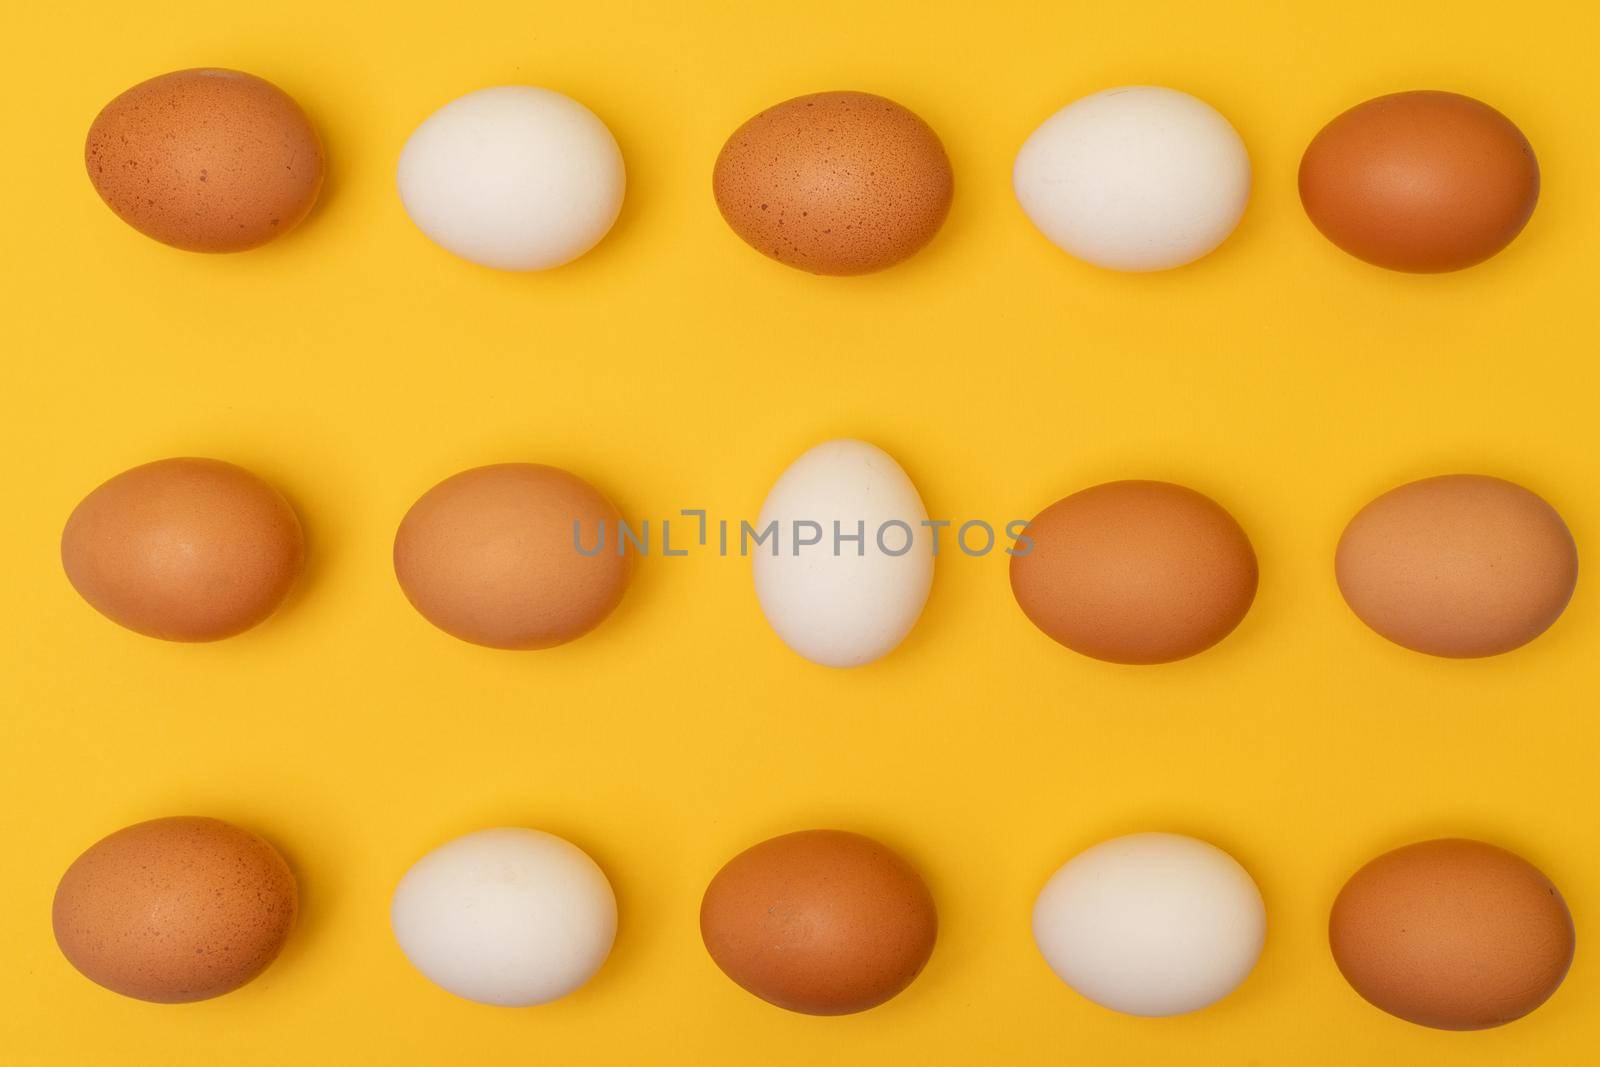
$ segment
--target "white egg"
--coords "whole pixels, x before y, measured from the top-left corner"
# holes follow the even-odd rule
[[[398,943],[410,962],[432,982],[466,999],[499,1006],[528,1006],[552,1001],[582,986],[605,962],[615,938],[617,916],[614,895],[605,875],[586,853],[559,837],[532,829],[502,828],[478,831],[450,841],[422,857],[403,877],[392,896],[391,924]]]
[[[757,535],[773,527],[772,538],[750,548],[756,592],[765,617],[781,639],[804,658],[829,667],[855,667],[885,656],[909,634],[926,603],[933,577],[934,558],[927,512],[915,487],[893,457],[864,441],[844,439],[826,442],[809,449],[784,471],[768,494],[756,524]]]
[[[1021,207],[1035,226],[1058,247],[1089,263],[1121,271],[1155,271],[1181,266],[1205,255],[1227,239],[1243,215],[1252,183],[1248,154],[1238,133],[1220,113],[1192,95],[1162,87],[1136,86],[1105,90],[1080,99],[1052,115],[1029,136],[1016,157],[1012,182]]]
[[[1168,1016],[1198,1010],[1224,997],[1246,979],[1256,963],[1264,943],[1266,923],[1263,901],[1250,875],[1227,853],[1195,838],[1165,833],[1141,833],[1105,841],[1075,856],[1056,872],[1038,896],[1033,913],[1033,936],[1048,965],[1074,990],[1105,1007],[1137,1016]]]
[[[626,183],[623,159],[615,139],[602,121],[583,105],[560,93],[529,86],[503,86],[474,91],[445,105],[423,122],[407,141],[399,161],[397,179],[402,203],[414,223],[435,243],[472,262],[504,270],[531,271],[558,266],[582,255],[606,236],[621,209]]]

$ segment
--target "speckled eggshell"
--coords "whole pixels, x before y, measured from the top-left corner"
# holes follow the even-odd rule
[[[937,915],[932,897],[918,873],[899,855],[873,839],[844,831],[814,830],[788,834],[761,843],[736,856],[714,877],[703,898],[700,919],[702,937],[711,957],[730,979],[757,997],[788,1010],[813,1015],[839,1015],[862,1011],[887,1001],[907,987],[930,959],[937,933]]]
[[[1412,844],[1379,856],[1357,871],[1340,892],[1332,908],[1329,925],[1330,946],[1338,967],[1359,995],[1382,1010],[1416,1024],[1445,1030],[1476,1030],[1502,1025],[1528,1014],[1550,997],[1561,983],[1574,956],[1574,925],[1559,891],[1539,870],[1517,855],[1492,845],[1464,839],[1441,839]]]
[[[68,519],[61,540],[61,560],[70,583],[96,610],[121,625],[144,635],[175,641],[211,641],[235,635],[263,621],[283,602],[301,571],[306,551],[301,523],[281,493],[249,471],[229,463],[206,458],[173,458],[142,465],[112,478],[85,497]]]
[[[1406,484],[1375,498],[1352,519],[1336,547],[1335,570],[1340,589],[1355,614],[1377,633],[1406,648],[1443,657],[1481,657],[1510,651],[1536,638],[1555,622],[1571,598],[1577,581],[1578,561],[1574,540],[1558,512],[1541,497],[1514,483],[1483,475],[1444,475]]]
[[[137,824],[111,834],[88,849],[69,867],[58,885],[53,904],[53,931],[63,955],[86,977],[112,991],[145,1001],[176,1003],[203,1000],[236,990],[260,974],[279,954],[295,921],[298,899],[296,881],[281,855],[261,837],[222,821],[198,817],[172,817]]]
[[[1246,534],[1226,510],[1206,496],[1183,486],[1153,481],[1119,481],[1092,487],[1056,502],[1030,521],[1010,563],[1011,586],[1020,608],[1041,631],[1072,650],[1107,662],[1149,664],[1178,660],[1207,649],[1229,634],[1247,614],[1259,583],[1256,558]]]
[[[257,247],[292,229],[309,213],[323,184],[324,158],[319,138],[295,100],[272,84],[248,73],[218,69],[189,69],[162,75],[134,86],[109,103],[91,125],[84,150],[88,174],[97,191],[114,212],[139,231],[168,245],[197,252],[233,252]]]
[[[1308,217],[1331,242],[1350,254],[1381,267],[1408,272],[1442,272],[1466,268],[1496,254],[1520,233],[1536,208],[1541,178],[1533,149],[1518,127],[1491,106],[1461,94],[1427,90],[1396,93],[1366,101],[1337,116],[1316,135],[1304,154],[1299,171],[1299,190]]]
[[[510,463],[475,468],[450,477],[424,494],[403,518],[394,541],[394,567],[400,587],[418,612],[440,629],[464,641],[498,649],[541,649],[571,641],[599,625],[621,601],[631,575],[633,548],[618,532],[622,517],[609,500],[587,482],[564,470],[538,464]],[[579,528],[583,553],[574,542],[574,524]]]
[[[818,275],[852,275],[881,270],[912,256],[932,239],[948,213],[954,184],[950,164],[939,138],[919,116],[893,101],[867,93],[846,91],[809,94],[769,107],[736,130],[717,157],[712,186],[719,209],[731,228],[752,247],[778,261]]]

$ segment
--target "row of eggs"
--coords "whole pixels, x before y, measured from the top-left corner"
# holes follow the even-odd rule
[[[927,245],[944,222],[954,189],[951,165],[937,135],[920,117],[892,100],[862,92],[824,92],[791,99],[760,112],[732,134],[715,162],[712,191],[729,227],[758,251],[799,269],[826,275],[862,274],[894,265]],[[1163,270],[1201,258],[1229,237],[1244,213],[1251,186],[1250,158],[1234,126],[1204,101],[1167,87],[1129,86],[1089,94],[1052,115],[1022,144],[1012,181],[1022,210],[1049,240],[1083,261],[1123,271]],[[1455,93],[1413,90],[1372,99],[1336,117],[1310,142],[1299,171],[1300,194],[1310,219],[1335,245],[1388,269],[1428,272],[1458,270],[1496,254],[1523,229],[1538,199],[1540,170],[1520,129],[1491,106]],[[196,68],[152,78],[116,97],[96,118],[87,137],[86,164],[95,187],[116,213],[140,231],[178,248],[219,253],[255,247],[291,229],[311,211],[323,180],[322,143],[299,106],[276,86],[244,72]],[[446,104],[415,129],[400,155],[397,178],[404,209],[428,238],[465,259],[494,268],[523,271],[551,268],[580,256],[604,238],[620,212],[626,184],[622,152],[604,123],[580,103],[552,90],[502,85],[473,92]]]
[[[1330,909],[1329,941],[1337,966],[1361,997],[1401,1019],[1440,1029],[1485,1029],[1521,1018],[1556,992],[1573,958],[1575,935],[1569,911],[1555,886],[1529,862],[1499,847],[1465,838],[1418,842],[1379,856],[1351,876]],[[52,926],[63,954],[85,976],[115,992],[147,1001],[178,1003],[215,997],[247,984],[273,961],[289,936],[298,908],[297,881],[280,854],[259,836],[217,819],[175,817],[134,824],[95,843],[68,868],[55,891]],[[913,865],[874,838],[838,830],[807,830],[763,841],[733,858],[711,879],[700,906],[700,930],[708,954],[730,979],[762,1000],[792,1011],[818,1015],[852,1014],[886,1002],[911,984],[932,955],[939,923],[933,896]],[[1170,833],[1139,833],[1103,841],[1071,858],[1042,887],[1032,913],[1033,940],[1050,968],[1074,990],[1106,1008],[1138,1016],[1169,1016],[1200,1010],[1227,995],[1250,975],[1264,946],[1267,914],[1255,881],[1232,856],[1205,841]],[[391,897],[391,929],[403,953],[427,979],[462,998],[498,1006],[529,1006],[556,1000],[588,982],[612,952],[618,911],[608,878],[586,853],[560,837],[527,828],[494,828],[467,834],[428,852],[405,873]]]
[[[1021,610],[1048,636],[1082,654],[1114,663],[1161,663],[1192,656],[1223,639],[1244,618],[1257,592],[1257,559],[1244,530],[1221,505],[1191,488],[1158,481],[1118,481],[1083,489],[1006,528],[1011,586]],[[565,643],[598,626],[622,600],[638,554],[638,541],[610,499],[578,476],[547,465],[509,463],[464,470],[428,490],[406,513],[395,536],[392,562],[404,595],[429,622],[464,641],[501,649],[538,649]],[[1441,657],[1478,657],[1510,651],[1553,625],[1575,591],[1578,563],[1574,540],[1558,512],[1535,493],[1510,482],[1482,475],[1445,475],[1403,485],[1374,499],[1352,519],[1336,546],[1335,575],[1346,601],[1368,626],[1402,646]],[[72,586],[103,615],[137,632],[168,640],[201,641],[233,636],[264,620],[283,601],[303,566],[304,536],[297,516],[279,491],[245,469],[217,460],[179,457],[132,468],[91,491],[70,515],[61,538],[62,563]],[[742,522],[739,538],[761,537],[751,555],[755,588],[763,614],[786,645],[813,662],[840,668],[866,664],[891,652],[915,626],[931,589],[942,522],[931,521],[917,489],[893,457],[863,440],[839,439],[811,447],[785,470],[769,492],[754,528]]]

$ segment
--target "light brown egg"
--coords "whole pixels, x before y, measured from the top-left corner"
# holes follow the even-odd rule
[[[1530,1013],[1552,995],[1563,980],[1574,955],[1574,928],[1565,903],[1553,884],[1527,861],[1501,848],[1471,840],[1447,839],[1416,843],[1379,856],[1351,876],[1333,904],[1329,927],[1330,947],[1341,972],[1360,996],[1384,1011],[1419,1025],[1449,1030],[1474,1030],[1502,1025]]]
[[[320,141],[300,107],[287,94],[261,78],[233,70],[193,69],[165,74],[134,86],[105,106],[90,128],[85,149],[86,167],[96,189],[113,211],[140,232],[176,248],[201,252],[231,252],[253,248],[291,230],[311,211],[323,183],[324,161]]]
[[[732,981],[763,1000],[788,1010],[815,1015],[839,1015],[867,1010],[899,994],[920,973],[932,953],[937,933],[937,914],[931,894],[917,872],[895,852],[868,837],[840,831],[814,830],[788,834],[763,842],[735,856],[712,880],[703,899],[700,917],[702,937],[712,959]]]
[[[238,634],[264,620],[283,602],[303,567],[305,548],[301,523],[280,492],[247,470],[215,459],[177,458],[148,463],[118,475],[91,492],[70,515],[62,535],[61,556],[68,579],[85,600],[110,619],[141,634],[174,641],[210,641]]]
[[[1309,218],[1330,241],[1350,254],[1381,267],[1412,272],[1451,271],[1471,266],[1497,253],[1518,235],[1534,212],[1541,181],[1532,147],[1517,126],[1490,106],[1459,94],[1435,91],[1412,91],[1377,97],[1338,115],[1311,141],[1298,170],[1300,194]]]
[[[920,117],[889,99],[861,92],[825,92],[794,98],[764,110],[735,131],[716,158],[712,187],[720,212],[733,230],[755,249],[790,266],[823,275],[855,275],[884,269],[916,253],[934,237],[948,213],[953,189],[951,166],[938,136]]]
[[[1114,663],[1147,664],[1174,661],[1205,650],[1230,633],[1247,614],[1259,582],[1256,558],[1247,536],[1230,514],[1209,498],[1184,486],[1152,481],[1119,481],[1092,487],[1059,501],[1040,513],[1027,527],[1010,562],[1011,585],[1020,608],[1041,631],[1076,652]]]
[[[58,885],[53,904],[53,928],[60,950],[79,972],[113,992],[147,1001],[174,1003],[202,1000],[233,991],[255,978],[277,957],[293,926],[298,906],[297,883],[281,855],[259,836],[217,819],[174,817],[139,823],[111,834],[88,849],[69,867]]]
[[[1338,543],[1335,562],[1336,578],[1346,601],[1359,618],[1382,636],[1412,650],[1447,657],[1477,657],[1503,653],[1527,643],[1555,623],[1576,588],[1578,562],[1575,544],[1559,514],[1539,496],[1511,482],[1481,475],[1450,475],[1425,479],[1398,487],[1373,500],[1352,519]]]
[[[405,515],[394,540],[394,566],[400,586],[414,607],[435,626],[465,641],[501,649],[540,649],[571,641],[599,625],[621,601],[631,573],[632,545],[620,535],[621,515],[597,489],[565,470],[535,464],[513,463],[476,468],[452,476],[425,493]]]

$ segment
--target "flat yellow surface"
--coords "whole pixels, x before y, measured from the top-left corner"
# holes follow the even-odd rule
[[[1588,559],[1600,558],[1595,303],[1600,161],[1592,5],[1567,2],[1293,2],[620,4],[605,2],[111,4],[20,4],[8,17],[4,89],[4,520],[0,524],[0,1063],[33,1064],[1060,1064],[1124,1065],[1588,1064],[1600,1047],[1600,824],[1595,819],[1598,598],[1584,583],[1562,621],[1529,648],[1486,662],[1435,661],[1384,643],[1347,612],[1332,581],[1331,552],[1345,520],[1379,490],[1432,472],[1485,471],[1527,484],[1559,507]],[[588,476],[636,520],[694,507],[752,520],[777,474],[811,443],[846,434],[876,441],[903,462],[935,516],[1007,522],[1099,480],[1164,477],[1211,493],[1241,520],[1261,557],[1261,594],[1239,631],[1206,655],[1159,669],[1106,666],[1054,646],[1015,608],[1003,557],[942,556],[930,604],[909,641],[876,666],[834,673],[789,653],[761,619],[745,559],[645,559],[624,605],[600,631],[556,651],[503,654],[462,644],[429,627],[400,596],[388,558],[396,522],[417,495],[450,472],[494,460],[548,461]],[[1412,839],[1456,833],[1501,842],[1544,868],[1572,905],[1581,947],[1567,984],[1535,1015],[1496,1032],[1437,1034],[1379,1014],[1344,985],[1325,947],[1325,913],[1343,878],[1373,854]],[[54,949],[48,911],[56,879],[83,847],[127,822],[176,813],[214,814],[258,830],[282,847],[303,882],[303,923],[281,961],[240,993],[183,1008],[126,1001],[80,978]],[[259,630],[210,647],[165,644],[119,630],[76,597],[57,563],[59,528],[82,494],[129,465],[188,453],[241,462],[286,490],[313,546],[303,591]],[[125,227],[96,199],[80,163],[84,132],[103,103],[144,77],[195,64],[242,67],[300,99],[326,138],[332,169],[323,203],[303,227],[271,247],[227,258],[172,252]],[[1465,91],[1506,111],[1537,147],[1546,187],[1530,228],[1503,256],[1452,277],[1387,274],[1340,254],[1303,217],[1293,183],[1300,150],[1328,117],[1380,92],[1426,87]],[[720,863],[755,840],[810,825],[855,828],[891,842],[923,869],[941,908],[941,940],[926,973],[899,999],[855,1018],[813,1019],[772,1009],[727,982],[700,947],[697,901]],[[1234,238],[1200,264],[1160,276],[1115,275],[1075,263],[1032,230],[1009,190],[1013,152],[1044,116],[1090,90],[1146,81],[1196,92],[1236,123],[1257,167],[1252,205]],[[723,138],[764,104],[833,87],[879,91],[921,113],[945,140],[958,180],[950,221],[923,255],[876,277],[819,280],[761,258],[722,224],[708,188]],[[1269,907],[1269,944],[1249,982],[1214,1009],[1168,1021],[1125,1018],[1083,1000],[1051,976],[1031,942],[1028,910],[1047,874],[1082,846],[1136,828],[1188,831],[1229,849],[1257,878]],[[403,139],[434,108],[469,89],[514,81],[553,87],[586,102],[614,129],[630,169],[627,204],[612,235],[580,262],[541,275],[498,274],[451,258],[410,226],[393,188]],[[613,957],[594,982],[567,1000],[524,1011],[477,1006],[433,988],[406,964],[387,928],[389,891],[415,857],[454,834],[501,823],[548,828],[592,853],[616,885],[623,921]]]

